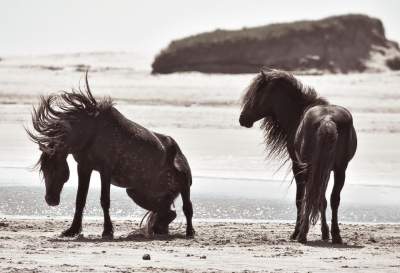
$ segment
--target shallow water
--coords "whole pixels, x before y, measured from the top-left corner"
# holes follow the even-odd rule
[[[161,76],[151,76],[146,68],[131,60],[129,55],[59,56],[5,59],[0,66],[0,214],[6,215],[69,216],[73,214],[74,193],[77,181],[73,159],[69,158],[71,177],[63,195],[62,204],[56,208],[47,207],[43,199],[43,186],[37,173],[30,169],[39,156],[38,148],[29,142],[22,126],[29,126],[31,104],[37,102],[38,95],[77,86],[84,73],[75,71],[75,64],[89,62],[94,71],[89,74],[92,90],[96,96],[109,95],[116,99],[118,109],[128,117],[151,129],[172,135],[177,141],[188,158],[192,168],[194,179],[192,188],[196,218],[294,220],[294,185],[290,186],[291,176],[286,165],[277,173],[280,162],[265,159],[262,133],[256,126],[252,130],[240,128],[237,121],[240,109],[238,101],[243,90],[254,75],[206,75],[198,73],[190,73]],[[347,179],[342,198],[341,217],[344,221],[369,222],[400,222],[400,180],[400,151],[398,142],[400,134],[400,73],[382,74],[331,75],[327,76],[301,76],[303,82],[312,85],[332,102],[346,106],[352,110],[359,140],[358,152],[348,168]],[[112,215],[123,217],[140,217],[144,212],[134,206],[122,189],[113,189]],[[98,175],[94,174],[87,215],[101,216],[101,209],[98,203]],[[61,70],[53,71],[42,66],[48,65],[61,66]]]
[[[194,220],[236,220],[285,221],[295,221],[295,204],[288,198],[275,198],[280,195],[275,186],[267,186],[263,183],[247,184],[254,190],[260,190],[264,192],[264,197],[259,191],[256,196],[246,193],[239,195],[237,191],[232,197],[227,193],[227,189],[235,191],[239,188],[233,180],[222,185],[230,187],[211,193],[207,191],[203,192],[200,188],[215,183],[222,182],[217,179],[212,181],[197,178],[193,189],[192,201],[194,208]],[[37,187],[10,187],[6,186],[1,188],[0,197],[0,217],[13,216],[44,217],[66,217],[72,220],[74,209],[76,189],[72,187],[66,187],[63,191],[60,205],[56,207],[48,207],[44,201],[44,189]],[[347,202],[351,197],[350,191],[345,191],[342,197],[343,203],[340,209],[340,218],[342,222],[363,222],[392,223],[399,222],[400,212],[397,205],[384,203],[376,204]],[[123,189],[113,188],[111,195],[111,208],[110,213],[112,218],[139,219],[144,216],[145,211],[133,203]],[[100,204],[100,192],[98,188],[92,188],[89,193],[84,215],[88,217],[101,218],[103,214]],[[181,202],[179,197],[174,204],[181,222],[185,220],[181,208]],[[369,191],[361,189],[360,194],[364,194]],[[347,190],[360,190],[351,186]],[[271,192],[277,192],[277,196],[271,196]],[[328,220],[330,217],[330,209],[327,210]]]

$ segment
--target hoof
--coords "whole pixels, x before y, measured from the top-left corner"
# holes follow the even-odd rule
[[[112,240],[114,238],[113,235],[114,234],[102,234],[102,239],[108,240]]]
[[[297,240],[299,243],[306,244],[307,242],[307,237],[304,235],[299,235],[297,238]]]
[[[186,238],[189,239],[194,238],[195,234],[195,230],[193,229],[189,229],[191,230],[187,230],[186,233]]]
[[[66,230],[61,233],[61,237],[74,237],[80,234],[81,232],[81,228],[70,228]]]
[[[333,237],[332,240],[332,244],[343,244],[343,241],[341,237],[340,236],[338,237]]]
[[[169,231],[154,231],[154,235],[166,236],[169,235]]]
[[[113,232],[105,231],[102,233],[102,239],[112,240],[113,238]]]
[[[298,235],[298,231],[297,233],[296,231],[292,233],[290,237],[290,240],[296,240]]]
[[[169,234],[169,230],[168,226],[154,226],[153,229],[153,233],[156,235],[167,235]]]
[[[325,241],[329,241],[329,234],[325,234],[323,233],[321,237],[322,240]]]

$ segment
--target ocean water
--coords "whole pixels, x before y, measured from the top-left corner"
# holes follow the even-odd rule
[[[40,180],[38,173],[32,167],[39,156],[38,148],[27,137],[23,126],[30,127],[30,113],[32,105],[37,103],[39,96],[84,85],[83,74],[78,65],[90,65],[89,81],[95,97],[110,96],[115,100],[117,108],[129,118],[153,130],[171,135],[175,138],[188,158],[194,176],[192,191],[196,219],[293,220],[295,213],[294,198],[295,190],[288,164],[279,169],[281,162],[265,159],[265,146],[262,141],[262,133],[256,126],[251,129],[241,128],[238,123],[240,97],[254,75],[207,75],[199,73],[185,73],[166,75],[150,75],[149,61],[131,53],[104,53],[5,58],[0,64],[0,215],[47,216],[73,216],[77,178],[73,159],[69,158],[71,177],[63,192],[60,206],[55,208],[47,207],[44,200],[44,185]],[[359,141],[357,154],[348,167],[346,184],[343,190],[340,217],[345,222],[400,222],[400,148],[400,72],[381,74],[360,74],[313,76],[299,76],[303,83],[314,86],[318,92],[333,103],[343,105],[352,111]],[[145,213],[126,196],[124,189],[112,188],[112,216],[139,218]],[[97,217],[102,215],[99,199],[99,174],[93,174],[86,215]],[[176,200],[176,207],[180,212],[180,201]]]

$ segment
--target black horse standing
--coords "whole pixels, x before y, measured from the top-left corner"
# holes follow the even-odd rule
[[[33,127],[36,132],[27,131],[33,141],[38,144],[42,152],[38,165],[44,177],[46,188],[45,201],[53,207],[59,204],[61,192],[64,184],[69,179],[69,168],[66,160],[68,154],[72,154],[77,163],[79,181],[76,200],[76,208],[72,225],[61,234],[65,236],[73,236],[81,232],[82,224],[82,215],[88,191],[91,174],[93,170],[99,171],[101,178],[101,204],[104,215],[104,224],[103,237],[113,237],[113,226],[109,215],[110,201],[110,185],[126,188],[127,194],[140,206],[152,212],[150,217],[151,221],[150,232],[158,234],[168,234],[168,226],[176,217],[176,212],[170,209],[175,198],[181,193],[183,204],[183,210],[187,221],[186,236],[190,237],[194,235],[194,230],[192,226],[192,216],[193,212],[190,197],[190,188],[192,181],[190,168],[186,159],[177,144],[171,137],[153,132],[125,118],[113,105],[111,99],[107,98],[97,102],[90,92],[86,73],[86,91],[76,90],[46,97],[42,97],[39,107],[33,111],[32,117]]]
[[[303,243],[307,241],[310,220],[314,225],[318,219],[319,211],[321,215],[322,240],[329,240],[329,228],[327,224],[325,215],[327,204],[325,194],[331,171],[334,171],[334,185],[330,201],[332,212],[331,234],[333,243],[342,243],[338,222],[338,209],[340,201],[340,193],[345,181],[345,174],[348,163],[354,156],[357,145],[357,140],[351,114],[348,110],[342,107],[329,104],[325,99],[318,97],[317,93],[312,88],[304,86],[290,74],[279,70],[262,71],[253,81],[244,95],[242,103],[242,110],[239,121],[242,126],[249,128],[258,120],[263,119],[261,127],[265,130],[265,141],[269,150],[269,156],[283,156],[288,155],[292,162],[292,168],[297,187],[296,199],[297,213],[296,226],[291,238]]]

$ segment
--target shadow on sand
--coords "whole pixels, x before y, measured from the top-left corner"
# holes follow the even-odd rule
[[[61,236],[49,239],[50,242],[86,242],[90,243],[90,242],[94,243],[101,242],[120,242],[131,241],[135,242],[156,241],[169,241],[179,239],[191,239],[182,234],[177,234],[161,235],[147,236],[139,232],[135,231],[130,233],[126,236],[122,236],[111,238],[103,238],[98,236],[90,235],[86,237],[82,234],[74,237],[63,237]]]
[[[318,240],[316,241],[310,241],[306,243],[306,246],[316,247],[325,248],[329,248],[348,249],[360,249],[365,247],[361,245],[348,245],[347,243],[339,244],[333,244],[329,241]]]

